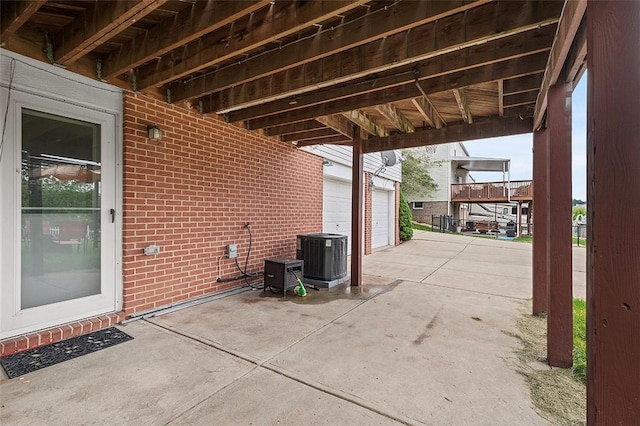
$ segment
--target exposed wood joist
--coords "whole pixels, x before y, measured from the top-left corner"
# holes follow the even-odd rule
[[[469,124],[473,124],[473,117],[470,110],[467,98],[465,94],[464,89],[461,88],[457,89],[453,89],[454,97],[455,95],[456,102],[460,111],[464,122]]]
[[[361,111],[353,110],[342,113],[344,117],[358,126],[363,130],[366,134],[374,136],[384,136],[388,135],[387,131],[382,127],[377,124],[363,113]]]
[[[75,20],[68,26],[54,36],[54,55],[56,63],[63,65],[68,65],[76,61],[103,43],[126,29],[137,21],[164,4],[168,0],[143,0],[139,1],[122,0],[100,3],[92,3],[83,16]]]
[[[574,87],[577,85],[582,75],[586,69],[587,41],[586,26],[586,17],[584,17],[577,32],[573,43],[565,62],[565,69],[563,73],[565,77],[565,81],[573,83]]]
[[[537,96],[537,92],[533,91],[528,92],[523,92],[510,95],[505,95],[503,100],[504,104],[504,108],[509,108],[511,107],[535,103]]]
[[[502,79],[498,80],[498,104],[499,116],[502,117],[504,116],[504,101],[503,97],[504,93],[504,81],[505,80]]]
[[[440,117],[435,108],[425,95],[421,97],[412,99],[413,104],[423,117],[428,125],[435,128],[442,128],[442,121]]]
[[[543,74],[541,73],[534,73],[536,74],[531,74],[504,80],[503,83],[503,91],[504,95],[514,94],[534,90],[538,90],[542,82]]]
[[[105,78],[109,79],[126,72],[170,51],[229,24],[247,14],[255,11],[270,4],[270,0],[248,1],[229,1],[223,2],[208,0],[194,2],[192,5],[181,11],[177,15],[167,18],[147,32],[140,34],[131,41],[107,56],[103,62],[103,74]]]
[[[304,140],[321,139],[325,139],[328,137],[332,137],[337,136],[335,130],[328,128],[318,129],[300,133],[285,135],[281,136],[281,140],[285,142],[300,141]]]
[[[372,138],[364,142],[364,153],[378,152],[389,150],[409,148],[455,142],[520,134],[531,133],[533,119],[516,117],[506,118],[495,118],[482,121],[477,121],[471,125],[465,124],[450,125],[439,129],[418,130],[410,134],[396,134],[385,137]]]
[[[283,111],[369,91],[390,87],[413,81],[417,78],[433,77],[452,72],[465,70],[482,65],[487,65],[509,59],[514,59],[536,53],[548,51],[556,31],[556,25],[548,25],[457,51],[445,53],[436,60],[420,61],[404,72],[394,72],[389,75],[369,79],[365,81],[338,88],[327,88],[290,97],[281,97],[280,94],[290,89],[291,78],[295,77],[288,72],[283,76],[272,76],[260,79],[205,97],[203,101],[205,113],[230,113],[238,108],[236,121],[270,114],[276,111]]]
[[[541,126],[547,104],[547,96],[550,86],[557,82],[565,63],[565,61],[573,43],[574,38],[577,32],[586,10],[587,4],[587,0],[572,0],[564,3],[564,7],[561,14],[556,37],[553,44],[545,71],[540,91],[537,98],[534,116],[534,128],[538,130]]]
[[[279,68],[274,67],[285,55],[278,54],[266,61],[261,58],[264,64],[275,63],[269,67],[278,74],[268,78],[283,82],[274,86],[272,98],[265,99],[263,95],[261,102],[289,97],[381,72],[406,66],[414,63],[476,45],[485,43],[555,23],[558,15],[557,10],[563,6],[553,1],[541,8],[530,2],[513,2],[488,3],[455,15],[446,17],[419,27],[334,54],[330,57],[316,60],[288,69],[281,63]],[[177,85],[172,91],[174,101],[191,99],[224,89],[248,80],[247,73],[251,72],[252,78],[259,78],[260,71],[247,71],[252,69],[246,66],[226,79],[220,78],[223,74],[217,72],[199,77],[187,83]],[[438,36],[437,26],[444,26],[450,29],[446,37]],[[496,22],[501,23],[500,31],[496,32]],[[262,70],[266,65],[257,64],[258,70]],[[502,16],[513,16],[500,22]],[[409,2],[412,6],[417,3]],[[297,55],[303,53],[291,53]]]
[[[313,62],[322,62],[321,67],[336,63],[334,59],[324,60],[327,56],[345,53],[337,62],[343,62],[357,54],[369,58],[371,53],[380,55],[386,44],[392,45],[405,37],[409,30],[429,22],[434,22],[449,15],[463,13],[474,6],[487,2],[487,0],[473,2],[455,0],[444,2],[400,2],[367,14],[362,17],[334,28],[324,29],[314,36],[302,39],[282,48],[253,57],[215,72],[196,77],[187,83],[176,85],[171,91],[176,102],[201,96],[271,74]],[[359,46],[369,45],[369,52],[359,50]]]
[[[161,58],[159,63],[153,63],[139,70],[137,75],[139,89],[143,90],[148,87],[157,86],[179,79],[226,61],[232,58],[249,52],[260,47],[291,35],[303,29],[364,4],[368,0],[348,1],[331,1],[324,0],[307,2],[292,2],[285,8],[276,12],[270,12],[259,26],[250,29],[244,28],[232,28],[243,36],[233,36],[227,28],[223,28],[212,34],[209,40],[196,46],[189,46],[186,55],[176,64],[171,59]],[[225,39],[225,43],[218,41]]]
[[[401,111],[397,109],[394,105],[387,104],[376,106],[376,110],[392,123],[394,127],[402,132],[407,133],[412,133],[416,130],[413,125]]]
[[[327,127],[322,123],[313,119],[310,120],[275,126],[264,129],[266,136],[273,136],[296,133],[299,133],[307,131]]]
[[[46,0],[30,0],[28,1],[2,1],[0,8],[0,22],[1,26],[0,35],[0,40],[4,43],[9,36],[13,34],[39,10],[46,2]]]
[[[249,128],[254,129],[274,126],[287,123],[312,119],[319,115],[331,115],[336,114],[380,104],[419,97],[422,94],[431,94],[467,86],[530,73],[543,70],[547,57],[545,52],[530,56],[526,61],[520,60],[511,60],[500,63],[483,66],[475,68],[473,72],[463,71],[420,81],[422,93],[413,82],[399,86],[358,95],[351,96],[348,100],[340,99],[313,106],[255,119],[247,121]]]
[[[351,145],[352,140],[345,137],[341,135],[319,139],[306,140],[297,142],[296,145],[299,147],[315,145],[331,144],[336,145]]]
[[[342,115],[334,115],[330,116],[317,117],[316,120],[328,127],[345,136],[351,139],[354,135],[354,128],[353,124]]]

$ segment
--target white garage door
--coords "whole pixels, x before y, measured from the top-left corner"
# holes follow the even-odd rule
[[[372,248],[382,247],[388,245],[389,245],[389,230],[390,226],[389,221],[389,193],[391,192],[377,189],[372,192]]]
[[[351,230],[351,183],[325,178],[323,185],[323,232],[328,233],[342,234],[348,236],[348,250],[350,254],[351,244],[350,238]]]

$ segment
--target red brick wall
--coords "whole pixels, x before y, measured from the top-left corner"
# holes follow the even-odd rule
[[[138,94],[127,93],[125,97],[124,130],[124,213],[123,236],[124,311],[129,315],[237,286],[244,282],[216,283],[217,276],[227,277],[240,274],[232,261],[224,257],[227,244],[238,243],[239,260],[243,268],[249,243],[248,232],[243,227],[245,222],[251,223],[253,243],[248,272],[262,270],[264,259],[270,257],[295,257],[295,235],[301,233],[322,231],[322,159],[275,140],[266,138],[226,123],[217,117],[209,117]],[[162,141],[154,142],[147,138],[146,125],[156,122],[163,132]],[[143,248],[151,244],[160,245],[160,254],[156,256],[143,256]]]

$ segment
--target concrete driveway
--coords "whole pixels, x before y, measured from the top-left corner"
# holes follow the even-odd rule
[[[293,295],[283,298],[265,291],[248,291],[148,319],[131,322],[118,327],[135,338],[134,340],[10,380],[0,380],[1,425],[25,424],[248,425],[381,425],[388,424],[479,425],[548,424],[533,410],[527,385],[517,370],[515,322],[531,292],[531,245],[462,236],[417,232],[413,240],[399,246],[378,251],[364,258],[365,286],[359,291],[343,286],[311,293],[305,299]],[[574,278],[584,278],[583,253],[577,251]],[[576,297],[584,290],[584,281],[576,283]]]

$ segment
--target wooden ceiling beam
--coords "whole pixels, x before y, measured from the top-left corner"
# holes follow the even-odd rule
[[[503,99],[504,93],[504,81],[505,80],[501,79],[497,81],[498,85],[498,104],[499,116],[502,117],[504,116],[504,97]]]
[[[413,104],[423,117],[430,127],[438,128],[442,127],[443,122],[440,115],[427,96],[422,96],[417,98],[411,99]],[[416,82],[417,86],[420,83]]]
[[[229,29],[223,28],[210,35],[196,46],[187,46],[187,54],[178,61],[162,58],[159,63],[152,63],[137,71],[138,86],[140,90],[154,86],[159,86],[174,80],[181,79],[195,73],[224,62],[236,56],[245,54],[260,47],[291,35],[303,29],[334,16],[342,14],[369,1],[367,0],[351,1],[347,0],[333,1],[322,0],[309,2],[291,2],[287,7],[277,11],[268,13],[264,21],[254,28],[232,28],[233,33],[229,35]]]
[[[355,110],[344,112],[342,115],[348,120],[354,123],[368,135],[377,136],[387,136],[388,132],[382,127],[372,120],[362,112]]]
[[[298,133],[321,128],[325,127],[324,123],[314,120],[305,121],[292,123],[270,127],[264,129],[266,135],[269,136],[285,135],[286,134]]]
[[[538,91],[530,91],[528,92],[521,92],[516,94],[508,95],[504,95],[504,107],[506,108],[528,104],[536,102]]]
[[[325,139],[328,137],[332,137],[337,136],[336,132],[330,128],[326,128],[322,129],[318,129],[306,132],[286,135],[281,135],[281,140],[284,142],[289,142],[306,140],[321,139]],[[342,134],[341,136],[343,139],[344,137]]]
[[[283,98],[280,94],[291,89],[292,82],[297,78],[292,69],[281,75],[275,75],[255,80],[230,89],[226,89],[203,99],[205,112],[230,113],[237,111],[239,117],[233,121],[266,115],[274,112],[297,108],[334,99],[339,96],[348,97],[354,94],[401,84],[418,78],[433,77],[448,73],[525,56],[535,53],[548,52],[553,41],[556,30],[556,25],[549,25],[482,44],[468,47],[458,51],[446,53],[434,60],[420,61],[411,69],[401,72],[395,72],[355,84],[338,88],[327,88]]]
[[[54,55],[56,63],[63,65],[68,65],[76,61],[97,47],[126,29],[137,21],[164,4],[168,0],[143,0],[139,1],[121,0],[96,3],[92,3],[82,17],[74,21],[54,36]]]
[[[177,101],[200,97],[272,73],[276,73],[275,79],[286,79],[286,89],[277,93],[272,100],[289,97],[385,71],[402,67],[444,54],[555,23],[562,5],[552,1],[541,8],[532,2],[510,1],[485,4],[454,15],[445,17],[413,29],[350,48],[325,58],[321,47],[315,47],[308,53],[296,51],[286,55],[280,51],[267,60],[259,56],[261,62],[250,67],[249,60],[244,62],[242,67],[231,67],[209,74],[198,77],[187,83],[172,85],[172,98]],[[321,58],[293,67],[298,56],[311,59]],[[433,2],[409,2],[412,15],[416,4],[433,4]],[[441,27],[448,28],[446,36],[442,36]],[[349,46],[347,42],[341,41],[343,46]],[[333,52],[327,50],[326,55]]]
[[[586,30],[586,17],[584,17],[574,39],[574,42],[565,61],[565,69],[563,73],[565,76],[565,81],[573,83],[574,87],[577,85],[583,73],[586,69],[587,39]]]
[[[299,147],[309,146],[314,145],[322,145],[326,144],[337,145],[351,145],[353,140],[345,138],[345,136],[340,135],[336,136],[319,139],[315,139],[302,141],[299,141],[295,144]]]
[[[30,0],[28,1],[2,1],[0,4],[0,39],[4,45],[8,37],[12,35],[38,11],[46,2],[46,0]]]
[[[398,108],[391,104],[384,104],[376,107],[376,110],[392,123],[394,127],[402,132],[407,133],[412,133],[416,130],[413,125],[410,121]]]
[[[351,139],[354,135],[354,128],[353,124],[342,115],[333,115],[329,116],[317,117],[316,120],[339,133]]]
[[[509,79],[505,79],[503,82],[503,89],[504,95],[514,94],[534,90],[539,90],[543,77],[543,73],[536,73]]]
[[[107,56],[103,61],[103,77],[109,79],[124,73],[170,51],[190,42],[202,36],[225,26],[246,15],[270,4],[269,0],[222,1],[208,0],[206,1],[197,1],[174,16],[167,18],[150,30],[139,35],[131,41]]]
[[[541,127],[543,118],[546,111],[547,103],[547,96],[550,86],[556,83],[561,74],[568,54],[574,41],[575,37],[585,13],[587,5],[587,0],[573,0],[564,2],[564,7],[561,14],[556,37],[553,44],[543,79],[543,82],[537,98],[534,116],[534,125],[536,130]]]
[[[516,116],[508,118],[494,118],[482,121],[478,119],[472,126],[466,123],[451,125],[437,129],[418,130],[410,134],[396,134],[385,137],[371,138],[363,143],[363,152],[367,153],[418,147],[439,144],[505,136],[528,133],[532,132],[533,118],[521,118]]]
[[[495,64],[486,65],[475,68],[471,71],[467,70],[422,80],[419,85],[421,89],[419,90],[414,82],[357,95],[352,96],[347,99],[339,99],[307,107],[248,120],[247,124],[250,129],[255,129],[311,119],[319,116],[336,114],[380,104],[415,98],[425,94],[431,94],[491,81],[530,73],[543,70],[548,56],[544,52],[529,56],[527,60],[515,59]]]
[[[460,111],[464,122],[468,124],[473,124],[473,117],[470,110],[468,100],[465,93],[463,88],[458,89],[453,89],[454,97],[455,95],[456,102]]]
[[[454,14],[460,15],[472,8],[487,2],[486,0],[472,2],[460,0],[454,0],[445,2],[398,2],[388,7],[382,8],[339,26],[320,31],[317,35],[297,41],[288,45],[254,57],[211,73],[195,77],[187,83],[172,85],[172,98],[177,102],[198,97],[274,73],[315,62],[317,68],[334,67],[343,63],[352,63],[355,54],[359,58],[377,56],[379,61],[383,58],[388,60],[383,51],[399,42],[403,42],[410,30],[426,23],[430,23]],[[368,49],[360,51],[362,45],[367,45]],[[303,76],[305,80],[313,77],[309,74]],[[330,57],[336,54],[341,54],[338,58]],[[404,42],[411,43],[412,39]]]

